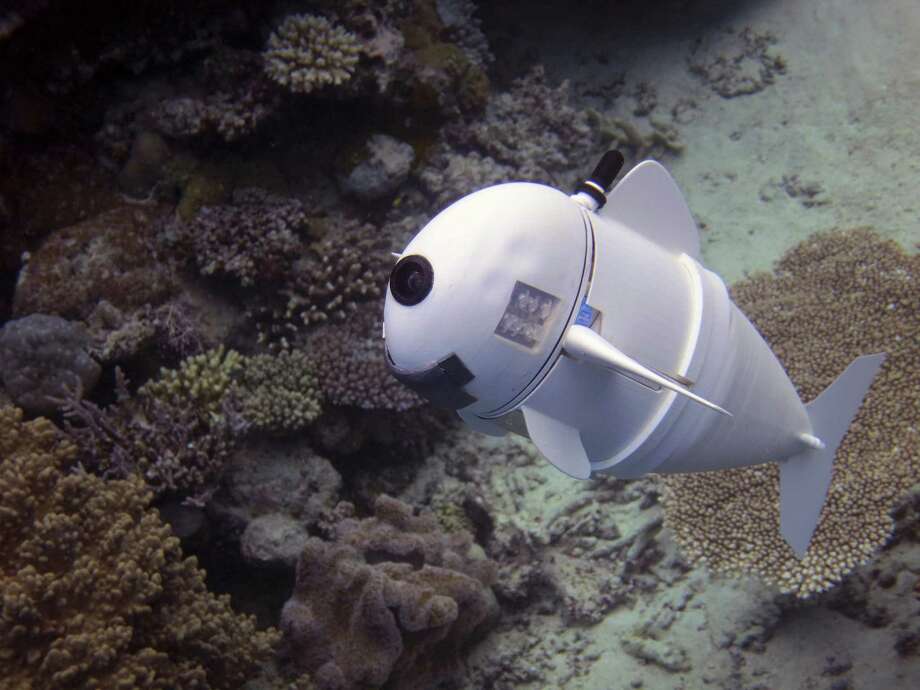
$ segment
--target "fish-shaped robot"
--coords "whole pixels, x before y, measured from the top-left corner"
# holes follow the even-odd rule
[[[383,316],[387,363],[394,376],[437,405],[453,408],[472,429],[495,436],[513,432],[530,438],[542,454],[561,471],[580,480],[597,473],[632,479],[648,473],[684,473],[732,468],[774,461],[780,464],[781,533],[800,558],[806,552],[830,484],[835,452],[883,361],[884,353],[860,356],[817,398],[805,405],[770,347],[731,299],[721,278],[701,264],[698,228],[676,183],[662,165],[649,159],[635,166],[613,187],[624,161],[622,155],[611,150],[571,196],[546,185],[519,182],[494,185],[467,195],[440,212],[408,243],[391,272]]]

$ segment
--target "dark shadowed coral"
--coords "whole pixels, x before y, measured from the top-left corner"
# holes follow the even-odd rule
[[[804,400],[811,400],[836,378],[857,355],[887,351],[888,357],[837,453],[831,486],[818,526],[805,557],[799,561],[779,533],[778,469],[775,464],[725,471],[666,477],[663,501],[667,523],[690,558],[729,573],[753,573],[802,598],[830,587],[858,564],[867,561],[888,538],[893,526],[890,510],[920,479],[920,337],[920,257],[906,255],[896,244],[866,229],[817,235],[791,250],[777,264],[775,275],[762,274],[732,286],[734,299],[765,337],[786,368]]]
[[[133,688],[162,690],[166,688],[239,688],[269,656],[277,638],[275,631],[257,632],[251,618],[234,614],[227,598],[210,595],[194,559],[184,559],[177,540],[149,506],[150,494],[139,480],[109,481],[74,469],[75,448],[62,439],[47,419],[23,424],[20,411],[9,407],[0,409],[0,550],[4,555],[0,570],[0,656],[4,688]]]
[[[153,109],[151,116],[158,130],[165,135],[177,139],[204,137],[218,137],[227,142],[234,142],[252,133],[275,112],[278,106],[278,95],[264,74],[261,55],[251,51],[221,48],[203,61],[200,67],[198,83],[207,90],[207,94],[181,95],[165,100]]]
[[[412,506],[382,495],[375,505],[375,517],[361,520],[349,517],[336,524],[334,544],[312,537],[300,557],[294,594],[285,606],[281,617],[288,653],[296,666],[309,671],[320,688],[382,687],[397,688],[432,688],[458,674],[462,654],[469,645],[481,638],[496,619],[498,608],[491,586],[495,576],[495,563],[475,554],[477,549],[468,532],[443,533],[432,513],[413,514]]]
[[[169,266],[151,250],[153,243],[153,225],[165,210],[156,206],[125,205],[54,233],[33,253],[21,272],[14,299],[14,312],[20,316],[38,312],[79,319],[86,318],[103,298],[120,309],[133,309],[146,304],[160,304],[176,291],[176,280]]]
[[[390,239],[375,226],[342,216],[334,216],[325,220],[327,231],[325,238],[312,244],[308,253],[296,261],[280,290],[280,299],[273,298],[250,309],[250,316],[258,322],[265,338],[272,340],[289,337],[304,327],[326,323],[343,323],[351,319],[360,305],[381,300],[392,263]]]
[[[384,341],[380,336],[381,328],[379,317],[375,319],[365,309],[348,324],[318,328],[308,336],[307,347],[315,376],[324,399],[332,405],[357,407],[366,410],[381,410],[404,411],[423,405],[424,401],[413,391],[393,377],[386,364]]]
[[[119,380],[119,402],[103,410],[87,401],[70,403],[66,412],[71,421],[66,426],[67,433],[78,446],[80,463],[106,476],[121,478],[139,474],[157,495],[169,494],[204,502],[215,488],[226,462],[248,425],[239,414],[235,397],[231,393],[231,374],[237,365],[237,355],[219,350],[187,359],[179,370],[165,370],[158,380],[148,383],[131,398],[123,381]]]
[[[279,197],[259,189],[252,188],[235,191],[232,204],[201,207],[189,223],[175,218],[163,234],[167,242],[178,242],[181,247],[186,247],[203,275],[231,276],[246,286],[276,280],[285,274],[301,250],[300,232],[306,227],[307,217],[302,204],[298,200]]]
[[[92,391],[101,373],[101,368],[89,355],[90,339],[82,325],[54,316],[35,314],[6,323],[0,330],[0,377],[7,392],[17,405],[34,414],[46,414],[56,411],[66,398]]]

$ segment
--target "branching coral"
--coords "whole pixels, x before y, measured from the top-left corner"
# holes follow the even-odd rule
[[[86,401],[72,401],[68,408],[67,432],[79,448],[79,458],[82,463],[106,476],[120,478],[138,474],[158,494],[171,494],[203,500],[212,492],[230,454],[248,425],[238,412],[236,398],[231,393],[230,374],[238,365],[238,355],[218,350],[188,359],[177,371],[165,371],[159,380],[149,383],[131,398],[123,381],[118,381],[120,402],[103,410]]]
[[[383,340],[379,336],[381,323],[364,310],[347,324],[320,328],[308,337],[308,351],[319,386],[325,400],[333,405],[357,407],[366,410],[381,410],[404,411],[421,406],[424,402],[417,394],[393,378],[386,366]]]
[[[266,72],[272,80],[294,92],[301,93],[310,93],[328,86],[337,86],[349,80],[354,72],[360,57],[361,48],[356,36],[340,26],[336,26],[323,16],[296,14],[286,17],[270,37],[264,54]]]
[[[0,566],[0,652],[4,687],[57,688],[70,687],[163,689],[168,688],[238,688],[266,660],[276,639],[275,631],[257,632],[252,619],[232,613],[228,599],[210,595],[194,559],[184,559],[177,540],[149,506],[150,494],[138,479],[107,481],[81,471],[72,472],[77,449],[62,439],[47,419],[23,424],[19,410],[8,407],[0,409],[0,551],[5,555]]]
[[[234,277],[246,286],[279,278],[284,275],[302,248],[298,234],[307,225],[307,217],[303,206],[299,201],[276,196],[259,189],[251,188],[235,191],[232,204],[201,207],[190,222],[173,219],[162,235],[165,242],[176,243],[189,252],[203,275],[226,275]]]
[[[308,355],[300,350],[287,350],[275,355],[258,355],[245,359],[238,380],[238,387],[243,417],[249,422],[253,429],[275,433],[291,433],[302,429],[312,423],[321,413],[321,395],[315,378],[312,373],[312,364]]]
[[[364,519],[346,518],[335,526],[335,544],[311,538],[299,559],[295,591],[281,614],[288,652],[296,665],[309,671],[320,687],[381,687],[385,682],[390,688],[435,687],[457,673],[462,652],[494,623],[498,608],[491,586],[495,576],[495,563],[477,555],[469,532],[443,533],[432,513],[415,516],[411,506],[382,495],[375,504],[375,517]]]
[[[736,470],[666,477],[663,500],[667,523],[691,559],[706,562],[712,569],[732,573],[753,573],[802,598],[828,588],[884,544],[892,529],[891,508],[920,478],[920,337],[920,256],[906,256],[898,246],[865,229],[817,235],[790,251],[778,264],[775,275],[759,275],[733,286],[734,299],[760,330],[781,360],[806,401],[816,396],[858,355],[883,351],[889,356],[838,452],[831,487],[817,529],[804,559],[798,560],[778,532],[778,469],[771,465]]]
[[[391,267],[390,240],[377,227],[341,216],[328,218],[325,223],[329,230],[325,238],[312,244],[309,252],[294,263],[279,292],[286,302],[280,306],[271,301],[251,308],[249,315],[258,322],[264,338],[273,339],[288,337],[302,327],[326,323],[343,323],[350,319],[360,305],[380,299]]]

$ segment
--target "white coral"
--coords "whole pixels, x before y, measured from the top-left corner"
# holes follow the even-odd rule
[[[264,54],[266,72],[272,80],[294,92],[309,93],[327,86],[337,86],[349,80],[353,74],[362,50],[357,37],[342,27],[333,25],[328,19],[316,15],[296,14],[287,16],[270,37]]]

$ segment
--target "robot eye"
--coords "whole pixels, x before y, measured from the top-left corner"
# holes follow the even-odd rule
[[[390,289],[397,302],[407,306],[413,306],[423,301],[431,291],[433,284],[433,270],[429,261],[420,255],[410,255],[400,259],[394,267],[391,273],[389,283]]]

